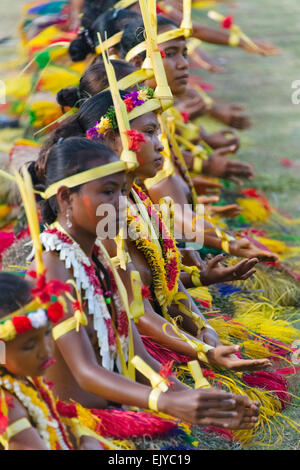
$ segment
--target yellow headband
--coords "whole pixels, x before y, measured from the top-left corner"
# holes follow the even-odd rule
[[[146,80],[152,79],[154,77],[154,73],[153,70],[148,70],[142,69],[134,72],[124,77],[117,82],[119,90],[127,90],[127,89],[132,87],[141,82],[143,82]],[[107,91],[111,88],[109,87],[102,91]]]
[[[68,188],[72,188],[106,176],[127,170],[127,166],[125,162],[121,161],[116,161],[111,163],[93,168],[71,176],[59,181],[54,183],[48,187],[44,193],[36,191],[39,194],[45,199],[48,199],[53,196],[57,194],[58,189],[62,186],[67,186]]]
[[[161,109],[161,103],[159,99],[154,98],[147,101],[140,106],[135,107],[128,115],[128,117],[130,121],[150,112],[157,111],[155,110]],[[162,99],[164,98],[159,98]]]
[[[113,8],[116,9],[125,9],[137,2],[137,0],[120,0],[119,2],[115,4]]]
[[[18,316],[22,316],[26,314],[34,311],[41,307],[41,302],[40,302],[36,299],[34,299],[24,306],[17,310],[6,316],[1,318],[0,321],[2,323],[8,320],[11,320],[13,317]]]
[[[183,36],[184,38],[189,37],[190,34],[187,34],[187,30],[184,28],[179,28],[177,29],[171,30],[158,35],[157,40],[158,38],[158,44],[161,44],[172,40]],[[145,40],[131,49],[127,54],[125,58],[125,60],[129,62],[129,61],[137,55],[143,52],[147,49],[147,45]]]
[[[117,44],[121,41],[123,35],[123,31],[120,31],[103,42],[102,46],[99,44],[96,48],[96,52],[99,56],[100,55],[105,51]]]

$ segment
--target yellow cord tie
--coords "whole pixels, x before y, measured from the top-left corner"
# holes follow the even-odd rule
[[[186,266],[182,264],[181,265],[181,269],[190,275],[193,283],[195,287],[201,287],[202,285],[200,278],[200,274],[199,269],[197,266]]]
[[[202,388],[211,388],[211,385],[203,375],[202,370],[200,366],[198,361],[189,361],[187,365],[190,372],[193,378],[195,383],[194,387],[195,389]]]
[[[134,299],[131,303],[130,306],[130,315],[132,320],[136,323],[138,322],[139,318],[143,316],[144,314],[144,306],[141,287],[142,284],[140,274],[138,271],[131,271],[130,275],[131,279],[131,283],[132,291]]]
[[[124,248],[124,227],[121,227],[121,228],[119,232],[115,238],[115,242],[117,247],[117,257],[119,261],[119,265],[122,269],[126,271],[126,266],[128,261],[128,257],[126,252]]]
[[[205,353],[214,348],[213,347],[208,345],[192,339],[187,337],[177,326],[174,321],[171,323],[165,323],[163,326],[163,330],[166,335],[174,339],[179,339],[187,343],[190,347],[196,351],[198,359],[203,362],[208,363],[208,360]],[[169,325],[177,336],[172,336],[168,334],[166,330]],[[179,338],[176,337],[179,336]]]
[[[152,388],[158,388],[161,392],[165,392],[169,389],[168,388],[167,380],[165,379],[159,374],[152,369],[143,359],[138,356],[134,356],[131,362],[138,371],[142,374],[150,381]]]
[[[121,450],[120,448],[107,439],[101,436],[94,431],[90,429],[82,424],[80,422],[77,418],[72,418],[66,421],[70,425],[72,433],[76,437],[77,441],[79,441],[81,437],[85,436],[93,438],[106,446],[110,450]],[[76,443],[79,445],[79,442]]]
[[[8,441],[21,432],[32,427],[32,426],[28,419],[24,417],[20,419],[9,425],[4,434],[6,440]]]
[[[199,332],[204,328],[206,327],[206,322],[196,313],[191,310],[191,302],[187,295],[183,292],[179,292],[175,294],[173,301],[177,306],[180,312],[192,319],[197,326],[198,328],[198,332]],[[181,302],[181,300],[186,300],[190,303],[188,307]]]
[[[148,400],[148,405],[149,409],[154,411],[156,412],[160,411],[158,409],[158,399],[162,392],[159,388],[154,388],[150,393]]]

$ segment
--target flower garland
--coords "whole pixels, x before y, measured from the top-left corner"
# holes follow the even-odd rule
[[[55,400],[52,393],[42,379],[34,379],[35,390],[32,386],[26,385],[21,381],[16,379],[9,375],[5,375],[0,378],[0,386],[8,392],[13,394],[23,405],[26,409],[41,437],[45,443],[48,450],[71,450],[72,446],[68,439],[66,430],[60,419],[59,415],[56,410]]]
[[[78,244],[73,240],[57,226],[60,229],[50,227],[41,234],[41,241],[47,251],[57,251],[61,260],[65,262],[66,269],[72,268],[76,284],[79,291],[84,290],[84,299],[87,300],[88,313],[93,316],[93,325],[97,335],[100,352],[102,359],[102,366],[110,371],[114,370],[114,360],[121,374],[122,372],[121,361],[118,353],[118,349],[111,317],[108,309],[109,295],[113,298],[117,313],[117,331],[125,360],[128,358],[128,322],[127,315],[114,282],[112,282],[112,291],[103,292],[94,266]],[[112,279],[113,277],[108,263],[102,253],[102,246],[100,242],[96,240],[94,254],[106,268]]]
[[[0,340],[6,341],[11,341],[19,334],[23,334],[32,329],[37,329],[46,326],[49,320],[53,323],[56,323],[64,317],[64,298],[60,295],[64,292],[70,292],[70,286],[60,281],[53,280],[47,283],[45,274],[37,276],[34,271],[29,271],[28,275],[36,279],[36,287],[31,290],[31,294],[34,300],[23,307],[0,320]]]
[[[164,313],[167,313],[167,307],[172,303],[174,296],[178,290],[178,284],[180,272],[180,255],[174,239],[165,226],[160,213],[155,208],[149,197],[134,183],[133,190],[144,205],[150,218],[152,223],[155,222],[156,226],[154,229],[158,229],[159,237],[159,241],[162,251],[162,257],[156,244],[149,238],[149,234],[141,215],[137,213],[133,213],[133,208],[128,207],[127,214],[127,223],[134,232],[140,236],[134,237],[134,241],[138,249],[142,251],[151,269],[155,295]]]
[[[110,106],[110,107],[105,115],[101,117],[100,121],[95,123],[94,127],[87,130],[86,134],[87,138],[94,140],[101,139],[104,132],[109,129],[118,129],[118,124],[115,110],[114,106]],[[123,100],[126,106],[127,113],[129,113],[136,107],[140,106],[149,100],[153,98],[154,94],[154,90],[148,87],[144,87],[139,90],[135,90],[125,95]]]

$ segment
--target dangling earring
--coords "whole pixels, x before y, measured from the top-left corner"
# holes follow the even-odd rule
[[[69,208],[66,213],[66,219],[67,219],[66,223],[68,228],[71,228],[72,227],[72,223],[70,219],[70,213]]]

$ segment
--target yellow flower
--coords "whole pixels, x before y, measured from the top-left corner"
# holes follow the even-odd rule
[[[139,100],[148,101],[149,99],[148,94],[148,90],[140,90],[138,94],[138,98]]]
[[[4,341],[9,341],[13,339],[16,335],[16,331],[14,326],[11,320],[8,320],[4,322],[6,323],[1,324],[0,327],[0,339]]]
[[[6,204],[0,204],[0,219],[3,219],[8,216],[11,211],[11,208]]]
[[[105,132],[106,130],[111,128],[112,126],[111,122],[108,118],[104,117],[102,117],[99,123],[96,127],[98,133],[101,134]]]

